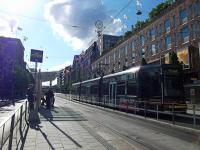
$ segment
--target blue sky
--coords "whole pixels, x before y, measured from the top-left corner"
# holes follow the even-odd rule
[[[120,35],[124,32],[131,28],[131,25],[134,25],[137,20],[143,20],[147,17],[150,10],[158,4],[165,0],[132,0],[128,6],[118,15],[116,16],[124,6],[126,6],[129,0],[0,0],[0,19],[1,23],[0,28],[0,35],[15,37],[21,38],[25,48],[25,60],[29,65],[30,67],[34,66],[33,63],[29,62],[30,54],[30,49],[40,49],[44,51],[44,62],[38,66],[44,71],[58,70],[72,63],[74,55],[79,54],[84,50],[96,39],[95,26],[95,21],[99,19],[102,20],[106,28],[104,32],[106,34]],[[136,14],[137,7],[141,8],[143,14],[139,18]],[[27,41],[23,41],[24,37],[27,37]],[[18,30],[19,27],[23,30]]]

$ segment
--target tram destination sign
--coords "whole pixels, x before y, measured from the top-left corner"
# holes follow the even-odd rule
[[[43,61],[43,51],[39,50],[31,49],[31,53],[30,60],[32,62],[37,62],[42,63]]]

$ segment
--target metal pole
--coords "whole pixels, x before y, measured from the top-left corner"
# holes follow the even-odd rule
[[[196,114],[195,109],[195,105],[193,105],[193,125],[196,126],[196,115],[195,112]]]
[[[15,119],[15,113],[11,118],[11,123],[10,130],[9,141],[8,150],[12,150],[12,146],[13,136],[14,127]]]
[[[37,89],[37,85],[36,87],[37,83],[37,62],[35,62],[35,72],[34,76],[35,80],[35,95],[36,97]]]
[[[146,110],[147,112],[146,107],[146,102],[144,102],[144,108],[145,118],[146,120]]]
[[[163,70],[161,66],[161,91],[162,97],[161,101],[162,99],[162,105],[164,101],[164,81]]]
[[[135,107],[134,112],[136,116],[136,101],[134,101],[134,105]]]
[[[128,113],[128,107],[129,101],[127,97],[127,104],[126,113]],[[129,99],[130,99],[130,98],[129,97]]]
[[[158,106],[159,105],[156,105],[157,109],[157,121],[159,119]]]
[[[175,124],[175,121],[174,114],[175,116],[174,111],[174,103],[172,106],[172,123]]]

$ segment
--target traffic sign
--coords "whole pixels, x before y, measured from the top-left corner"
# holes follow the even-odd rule
[[[31,49],[31,52],[30,61],[35,62],[37,62],[42,63],[43,61],[43,51],[39,50]]]

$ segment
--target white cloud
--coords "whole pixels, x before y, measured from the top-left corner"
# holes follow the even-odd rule
[[[141,0],[136,0],[136,5],[139,7],[143,6],[142,5],[140,1]]]
[[[65,68],[66,67],[72,64],[72,62],[68,61],[67,61],[62,64],[51,67],[48,71],[58,71]]]
[[[16,33],[18,25],[18,20],[16,18],[8,16],[4,14],[0,14],[0,23],[1,21],[0,26],[0,36],[11,37],[16,37]]]
[[[105,26],[109,24],[112,24],[107,27],[106,26],[105,34],[111,34],[113,35],[120,31],[123,26],[123,24],[120,19],[113,18],[107,13],[110,12],[106,10],[105,5],[102,5],[102,1],[100,0],[53,0],[49,2],[48,2],[45,7],[45,15],[44,13],[45,18],[49,21],[52,28],[54,32],[55,33],[63,38],[64,40],[72,45],[74,49],[78,50],[87,49],[90,43],[91,45],[91,41],[94,41],[97,35],[95,31],[95,22],[98,20],[102,20]]]
[[[126,20],[128,20],[128,16],[125,14],[124,13],[123,18]]]

